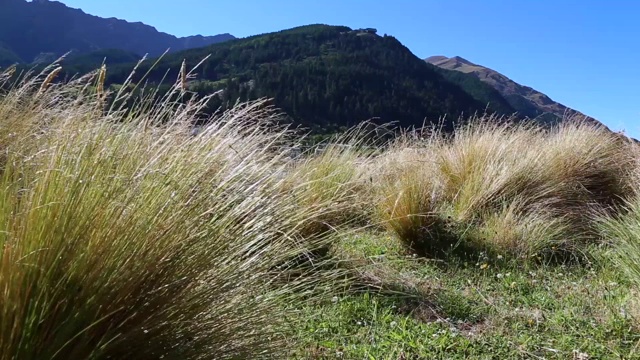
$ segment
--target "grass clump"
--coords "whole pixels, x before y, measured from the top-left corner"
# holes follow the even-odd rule
[[[577,254],[585,244],[596,239],[591,213],[596,209],[608,211],[628,199],[631,193],[630,171],[633,167],[632,144],[603,128],[587,123],[569,120],[549,130],[529,123],[501,122],[493,118],[476,119],[460,127],[450,137],[437,133],[424,137],[413,134],[405,136],[383,157],[378,201],[379,213],[389,229],[407,244],[411,251],[423,255],[435,255],[456,248],[468,254],[483,250],[518,258],[525,258],[544,253]]]
[[[625,275],[629,282],[632,294],[629,304],[631,307],[630,315],[634,318],[636,325],[640,324],[640,312],[638,309],[638,299],[637,295],[640,284],[640,198],[636,197],[628,202],[627,202],[623,212],[612,214],[605,214],[600,216],[598,220],[598,228],[603,239],[614,247],[612,250],[600,258],[601,262],[613,265],[611,267],[616,269]]]
[[[369,144],[379,140],[369,128],[369,124],[365,123],[311,148],[293,161],[285,176],[289,187],[299,189],[295,193],[297,205],[301,210],[312,209],[322,215],[308,221],[301,227],[300,232],[303,237],[311,234],[334,233],[371,225],[369,221],[371,217],[372,178],[369,173],[369,166],[372,158],[379,150]],[[326,254],[330,249],[326,248],[321,251]]]
[[[378,213],[390,231],[405,243],[412,252],[423,256],[449,250],[458,240],[452,229],[454,225],[452,219],[441,212],[439,200],[442,195],[442,190],[428,159],[422,160],[420,152],[407,149],[401,151],[398,155],[385,160],[382,174],[378,207]]]
[[[302,209],[294,203],[300,187],[289,188],[289,195],[283,195],[284,179],[275,175],[285,167],[285,133],[276,127],[277,114],[260,102],[241,105],[212,119],[195,135],[191,126],[207,100],[180,103],[167,96],[159,103],[139,102],[132,111],[103,110],[95,94],[87,91],[90,78],[67,84],[50,84],[42,91],[41,81],[25,81],[0,97],[0,132],[5,135],[15,123],[21,123],[22,132],[2,137],[3,160],[0,175],[0,293],[0,359],[225,359],[273,357],[287,350],[287,303],[302,301],[304,292],[331,280],[328,273],[318,273],[283,282],[288,270],[277,266],[307,251],[307,246],[324,240],[309,233],[303,242],[298,230],[303,223],[320,215],[318,208]]]

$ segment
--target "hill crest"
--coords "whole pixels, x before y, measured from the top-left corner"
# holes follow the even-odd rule
[[[457,71],[473,75],[480,80],[490,85],[494,88],[521,114],[530,118],[542,118],[547,119],[544,121],[557,122],[564,118],[571,117],[585,118],[588,121],[596,122],[598,121],[576,110],[555,101],[545,94],[530,87],[517,83],[506,76],[494,70],[484,66],[476,64],[459,56],[449,57],[438,55],[425,59],[426,62],[444,69]]]

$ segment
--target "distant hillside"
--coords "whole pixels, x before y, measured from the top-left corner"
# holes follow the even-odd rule
[[[449,58],[444,56],[431,56],[424,61],[443,69],[456,71],[460,73],[469,74],[490,85],[499,92],[518,113],[529,118],[535,118],[545,122],[556,122],[560,120],[565,116],[577,116],[584,117],[592,121],[597,121],[577,111],[552,100],[546,95],[532,88],[519,84],[500,73],[496,71],[480,65],[475,64],[463,58],[457,56]]]
[[[129,64],[138,62],[143,57],[135,53],[123,50],[115,49],[104,49],[86,53],[73,53],[66,57],[62,63],[68,75],[84,74],[95,70],[105,63],[109,66],[117,64]],[[40,66],[46,65],[45,63]]]
[[[392,36],[379,36],[374,29],[353,30],[347,27],[320,25],[311,25],[273,33],[260,35],[168,55],[152,70],[148,79],[153,82],[160,82],[168,71],[170,79],[175,79],[184,58],[190,68],[210,54],[208,59],[197,72],[197,80],[190,82],[190,89],[203,95],[221,91],[212,102],[212,109],[229,106],[238,99],[244,100],[265,97],[274,98],[274,104],[286,112],[294,123],[301,124],[318,132],[332,131],[374,118],[380,123],[395,122],[401,127],[422,126],[446,118],[444,126],[450,128],[459,117],[486,111],[507,114],[515,112],[500,95],[494,92],[499,99],[488,104],[475,98],[469,90],[446,79],[439,71],[416,56]],[[113,84],[122,83],[134,65],[130,64],[109,66],[107,81]],[[491,89],[483,83],[473,80],[482,90]],[[148,70],[144,66],[137,74],[143,74]],[[70,63],[71,68],[78,65]]]
[[[5,67],[13,64],[22,62],[22,61],[19,56],[18,56],[12,51],[6,45],[1,42],[0,43],[0,67]]]
[[[35,61],[49,61],[71,50],[81,53],[104,49],[117,49],[127,51],[141,56],[147,53],[156,57],[170,48],[173,52],[210,45],[235,38],[229,34],[210,36],[193,36],[181,38],[157,31],[154,27],[140,23],[133,23],[113,18],[107,19],[89,15],[78,9],[70,8],[59,2],[44,0],[36,0],[29,2],[22,0],[0,0],[0,66],[18,62],[31,63]]]

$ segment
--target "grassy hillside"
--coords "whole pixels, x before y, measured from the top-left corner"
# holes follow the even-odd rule
[[[105,64],[109,66],[117,64],[132,64],[141,60],[143,57],[132,52],[116,49],[105,49],[84,53],[70,53],[63,62],[64,67],[66,74],[86,74],[98,68],[103,64]]]
[[[444,68],[434,66],[432,67],[446,79],[451,82],[458,85],[478,101],[483,104],[487,104],[488,108],[492,109],[501,114],[511,115],[517,112],[526,117],[535,118],[535,116],[529,116],[533,113],[527,112],[527,113],[520,111],[521,107],[517,107],[508,99],[502,95],[498,90],[474,76],[460,71],[448,70]]]
[[[121,100],[105,110],[104,70],[66,84],[51,81],[58,69],[54,67],[10,85],[15,75],[0,73],[0,165],[0,359],[329,359],[562,359],[639,358],[640,316],[637,295],[640,288],[640,153],[637,144],[593,124],[570,121],[554,128],[497,121],[490,117],[474,117],[449,133],[407,133],[384,145],[371,141],[375,128],[363,125],[302,154],[300,138],[278,125],[279,111],[262,102],[242,103],[225,112],[206,116],[206,99],[192,99],[179,82],[163,100]],[[194,121],[205,117],[207,125],[194,130]]]

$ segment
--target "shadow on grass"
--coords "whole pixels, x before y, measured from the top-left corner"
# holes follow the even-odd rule
[[[483,322],[490,312],[490,308],[485,304],[464,294],[463,292],[446,288],[433,286],[426,283],[421,284],[413,279],[400,277],[396,272],[384,274],[364,271],[366,272],[359,272],[348,291],[353,294],[371,294],[386,299],[394,304],[394,311],[401,315],[409,316],[421,322],[448,322],[462,327],[469,326]]]

